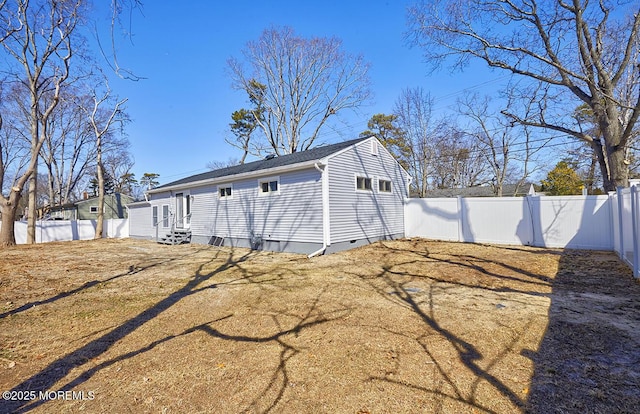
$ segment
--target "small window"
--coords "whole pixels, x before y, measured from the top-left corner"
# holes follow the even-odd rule
[[[378,182],[379,192],[389,193],[393,191],[392,190],[391,181],[387,180],[383,180],[381,178]]]
[[[367,191],[371,191],[372,189],[371,178],[361,176],[357,176],[356,179],[356,189],[358,190]]]
[[[90,213],[94,213],[97,214],[98,212],[98,206],[90,206]]]
[[[259,182],[260,194],[262,195],[275,194],[279,194],[279,178],[268,178]]]
[[[164,228],[168,228],[169,226],[169,205],[163,205],[162,208],[162,224]]]
[[[153,206],[152,209],[152,224],[155,228],[159,223],[158,222],[158,206]]]
[[[218,186],[219,196],[222,199],[228,199],[232,197],[232,187],[230,186],[220,186],[219,188]]]
[[[379,155],[378,154],[378,143],[375,139],[371,141],[371,154],[375,156]]]

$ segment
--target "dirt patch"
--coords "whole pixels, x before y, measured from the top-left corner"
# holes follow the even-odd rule
[[[639,377],[640,347],[640,286],[613,253],[447,243],[418,240],[389,241],[309,260],[304,256],[195,245],[165,246],[138,240],[101,240],[21,246],[0,251],[0,391],[10,391],[0,402],[0,412],[328,412],[361,413],[467,412],[631,412],[640,405]]]

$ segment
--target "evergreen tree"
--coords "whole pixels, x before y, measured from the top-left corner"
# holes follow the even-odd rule
[[[566,161],[560,161],[548,174],[546,179],[542,181],[542,190],[549,195],[578,195],[582,193],[583,183],[575,170],[570,167]]]

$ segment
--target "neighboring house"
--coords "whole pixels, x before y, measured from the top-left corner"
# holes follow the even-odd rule
[[[148,191],[148,201],[129,204],[130,236],[144,238],[162,237],[173,230],[189,231],[193,243],[216,244],[222,241],[224,245],[312,254],[337,251],[383,239],[404,237],[404,201],[408,194],[409,175],[375,137],[353,140],[277,157],[271,156],[266,159],[207,172],[169,183]]]
[[[43,219],[64,220],[78,220],[77,216],[78,212],[77,207],[75,203],[70,203],[68,204],[50,207],[45,207]]]
[[[492,186],[474,186],[476,187],[456,188],[451,188],[428,190],[426,193],[426,198],[445,198],[462,196],[460,197],[495,197]],[[515,191],[515,196],[525,196],[529,194],[531,187],[531,183],[526,183],[519,186],[516,193],[516,184],[503,184],[503,197],[513,197]]]
[[[98,197],[87,198],[76,202],[72,204],[68,204],[61,206],[55,206],[50,208],[48,213],[49,219],[68,220],[93,220],[97,219],[98,207]],[[119,219],[128,218],[128,213],[125,206],[135,200],[131,196],[119,193],[105,194],[104,199],[104,219]]]

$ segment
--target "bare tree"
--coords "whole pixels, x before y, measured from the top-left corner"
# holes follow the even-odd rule
[[[525,116],[515,113],[507,113],[515,120],[523,124],[558,131],[588,142],[598,156],[607,192],[627,184],[628,174],[626,154],[634,126],[640,114],[640,99],[637,62],[639,41],[640,11],[636,2],[621,2],[606,0],[592,2],[544,0],[540,1],[480,0],[431,0],[421,2],[409,9],[411,40],[421,46],[428,61],[440,65],[452,57],[456,59],[453,66],[462,67],[472,58],[480,59],[491,67],[509,71],[518,78],[542,85],[533,88],[538,104],[537,112]],[[602,141],[578,128],[567,107],[575,108],[582,102],[592,110],[602,135]]]
[[[433,101],[429,93],[420,87],[403,89],[394,106],[394,114],[397,118],[397,123],[404,133],[403,152],[407,154],[407,163],[410,175],[414,178],[411,185],[411,193],[419,197],[425,197],[429,189],[435,187],[462,187],[476,184],[483,171],[478,160],[477,152],[472,147],[473,143],[465,139],[460,130],[450,118],[445,117],[434,120],[432,114]]]
[[[432,173],[432,161],[434,154],[434,132],[436,127],[432,118],[432,111],[433,101],[429,93],[421,88],[403,89],[395,102],[394,114],[397,118],[398,126],[405,132],[405,139],[409,149],[408,163],[409,167],[409,172],[413,179],[411,186],[412,193],[420,197],[425,197],[429,186],[429,179]]]
[[[533,165],[536,155],[544,146],[548,140],[540,138],[535,142],[539,145],[533,145],[531,130],[525,126],[516,125],[503,115],[496,109],[491,110],[491,99],[487,96],[481,97],[477,94],[472,94],[458,101],[458,112],[470,122],[468,134],[476,141],[480,153],[484,158],[491,177],[491,184],[495,195],[499,197],[503,196],[503,186],[507,183],[515,183],[516,187],[511,195],[515,195],[531,174],[536,169]]]
[[[308,149],[313,145],[320,131],[332,117],[345,110],[356,108],[370,98],[368,67],[361,56],[351,56],[341,50],[342,42],[335,38],[303,38],[295,35],[292,29],[286,28],[265,30],[257,41],[248,43],[243,53],[247,69],[239,59],[229,59],[229,64],[234,87],[248,93],[252,101],[257,101],[264,112],[262,117],[255,116],[255,120],[271,148],[279,155]]]
[[[477,143],[456,126],[451,125],[447,128],[441,128],[433,143],[434,149],[434,155],[432,160],[433,170],[432,177],[436,188],[463,188],[476,186],[487,183],[486,163]]]
[[[83,108],[87,114],[95,139],[96,157],[96,166],[98,185],[98,204],[97,221],[95,235],[96,239],[102,238],[104,214],[105,176],[105,169],[103,161],[103,150],[106,145],[104,140],[117,124],[124,121],[122,108],[127,100],[126,98],[109,105],[112,100],[111,90],[105,80],[105,87],[103,91],[99,91],[97,87],[93,89],[92,96],[92,106]],[[109,106],[105,109],[105,105]]]
[[[23,136],[14,128],[12,124],[3,122],[3,114],[11,117],[11,113],[7,108],[8,100],[4,91],[0,90],[0,188],[3,195],[13,191],[17,192],[21,191],[16,186],[17,179],[22,176],[29,162],[29,153],[28,142],[25,141]],[[14,207],[16,211],[24,206],[19,197]],[[2,212],[0,212],[0,218],[2,218]]]
[[[510,150],[516,139],[513,133],[513,127],[509,124],[504,124],[501,119],[489,111],[490,97],[481,98],[476,94],[472,94],[458,101],[458,111],[472,123],[471,130],[467,133],[476,140],[492,174],[492,187],[496,196],[503,197],[503,185],[507,179],[507,175],[511,160]]]
[[[37,169],[40,150],[45,140],[48,119],[59,102],[61,89],[69,77],[70,60],[73,54],[73,35],[82,15],[83,1],[39,1],[18,0],[0,3],[0,38],[5,55],[16,65],[8,69],[15,77],[12,81],[24,84],[29,93],[28,102],[28,117],[30,144],[30,160],[23,173],[14,183],[6,197],[4,192],[0,198],[0,208],[3,218],[3,225],[0,231],[0,246],[15,244],[14,225],[18,203],[24,186],[29,179],[29,209],[27,235],[27,243],[35,243]]]
[[[226,161],[216,160],[208,162],[207,161],[206,167],[210,170],[216,170],[238,165],[242,164],[242,162],[235,158],[230,157]]]
[[[117,140],[114,134],[109,134],[109,138],[107,142],[103,142],[103,164],[104,170],[114,181],[114,186],[113,191],[116,193],[121,193],[129,195],[133,195],[134,188],[138,183],[132,170],[135,163],[133,158],[129,150],[130,143],[126,137]],[[123,122],[127,119],[126,114],[122,113],[118,122]]]
[[[60,102],[49,119],[44,145],[41,150],[41,158],[48,172],[48,197],[50,205],[66,204],[72,201],[77,188],[86,178],[90,168],[94,166],[95,158],[95,149],[91,131],[87,126],[87,117],[78,101],[89,98],[85,96],[77,96],[81,93],[75,88],[67,87],[61,96]]]

